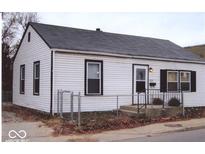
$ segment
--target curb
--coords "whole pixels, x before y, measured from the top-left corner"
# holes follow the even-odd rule
[[[186,127],[178,130],[168,131],[159,133],[155,133],[158,134],[171,133],[176,132],[180,132],[189,131],[201,129],[205,129],[205,126],[198,126],[194,127]]]
[[[177,132],[182,132],[196,130],[200,129],[204,129],[205,128],[205,124],[204,126],[189,127],[184,127],[180,129],[176,130],[160,132],[158,133],[146,134],[142,134],[140,135],[127,138],[126,137],[126,141],[127,139],[131,139],[141,137],[152,137],[156,135],[163,134],[165,134]],[[119,142],[121,141],[119,140],[123,140],[125,139],[121,139],[117,140],[111,140],[106,142]],[[97,140],[100,142],[105,142],[107,141],[105,140]]]

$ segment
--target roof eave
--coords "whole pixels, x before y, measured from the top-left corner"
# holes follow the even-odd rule
[[[72,53],[76,54],[80,54],[95,55],[108,56],[117,57],[126,58],[143,59],[151,60],[162,61],[177,62],[186,63],[190,63],[201,64],[205,64],[205,61],[199,61],[178,59],[174,59],[162,58],[156,57],[140,56],[128,55],[122,54],[118,54],[102,52],[101,53],[93,51],[89,51],[75,50],[62,49],[56,48],[51,48],[51,50],[58,52]]]

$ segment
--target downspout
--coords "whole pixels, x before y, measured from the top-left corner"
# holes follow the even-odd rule
[[[52,90],[53,88],[52,93],[52,98],[53,102],[52,100],[53,104],[55,104],[55,98],[54,100],[55,96],[55,52],[53,49],[53,70],[52,68],[53,72],[52,70],[53,74],[52,76],[53,80],[52,84],[53,82],[52,86],[53,84],[52,88],[53,86]],[[54,115],[55,111],[55,109],[54,105],[52,105],[52,109],[53,109],[52,115]]]
[[[50,76],[50,115],[53,115],[53,56],[54,52],[55,51],[51,50],[51,65],[50,69],[51,67]]]

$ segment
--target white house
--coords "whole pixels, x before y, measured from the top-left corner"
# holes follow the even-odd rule
[[[205,60],[200,59],[198,56],[167,40],[118,34],[103,32],[98,29],[95,31],[79,29],[50,25],[35,23],[29,23],[24,33],[14,62],[13,83],[13,103],[17,105],[52,113],[56,113],[57,93],[58,89],[70,90],[75,93],[81,92],[82,97],[82,111],[98,111],[111,110],[117,107],[115,103],[102,96],[113,95],[130,95],[141,92],[145,89],[158,89],[162,92],[176,91],[180,89],[184,91],[184,106],[205,106]],[[123,103],[129,105],[132,101],[130,96]]]

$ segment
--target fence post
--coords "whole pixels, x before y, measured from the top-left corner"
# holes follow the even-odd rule
[[[147,107],[147,94],[145,90],[145,110]]]
[[[80,127],[80,120],[81,106],[81,95],[79,91],[78,96],[78,127]]]
[[[185,116],[184,105],[183,92],[182,90],[181,93],[181,98],[182,108],[182,112],[183,116]]]
[[[71,92],[71,96],[70,97],[71,101],[70,99],[71,105],[70,103],[71,113],[71,121],[73,121],[73,92]]]
[[[135,101],[134,93],[132,93],[132,105],[134,105],[134,99]]]
[[[118,109],[119,109],[118,102],[118,94],[117,97],[117,118],[119,116]]]
[[[63,92],[64,91],[60,90],[60,101],[61,99],[60,104],[61,102],[60,107],[60,117],[63,118]]]
[[[150,89],[148,89],[147,92],[147,96],[148,104],[150,104]]]
[[[138,114],[139,112],[139,93],[138,91],[137,99],[138,103],[137,101],[138,110]]]
[[[163,94],[163,107],[164,109],[165,98],[164,91]]]

